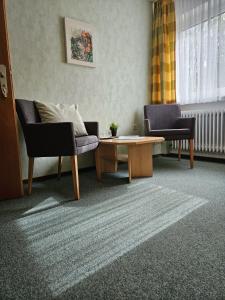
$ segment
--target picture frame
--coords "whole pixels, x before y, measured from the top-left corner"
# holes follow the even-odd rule
[[[65,16],[65,20],[66,54],[66,59],[67,63],[90,67],[96,67],[95,46],[95,28],[91,24],[79,21],[66,17]]]

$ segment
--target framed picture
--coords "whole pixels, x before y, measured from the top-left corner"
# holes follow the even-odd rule
[[[69,18],[65,18],[65,27],[66,43],[67,63],[76,64],[91,67],[95,67],[95,31],[92,25]]]

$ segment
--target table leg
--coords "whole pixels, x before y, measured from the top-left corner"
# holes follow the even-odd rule
[[[100,153],[99,146],[95,151],[95,158],[96,168],[96,172],[97,180],[99,180],[100,182],[101,178],[101,162]]]
[[[132,177],[139,177],[152,176],[153,174],[152,153],[152,144],[149,144],[145,143],[147,144],[129,145],[128,148],[128,158],[129,178],[130,181]]]
[[[101,180],[101,174],[104,173],[112,173],[117,172],[117,164],[118,166],[117,157],[117,149],[116,145],[100,144],[96,150],[95,153],[96,167],[96,171],[97,179],[100,180]]]
[[[129,183],[131,183],[132,175],[132,152],[131,154],[132,150],[133,149],[129,149],[132,147],[128,147],[128,173],[129,179],[128,177]]]

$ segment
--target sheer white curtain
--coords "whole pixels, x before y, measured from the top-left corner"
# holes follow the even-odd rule
[[[177,34],[176,43],[176,69],[177,91],[177,102],[183,104],[211,102],[225,100],[225,0],[175,0]]]

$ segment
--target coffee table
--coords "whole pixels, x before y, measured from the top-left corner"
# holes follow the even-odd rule
[[[100,139],[99,145],[95,153],[96,163],[96,167],[97,179],[101,180],[102,173],[110,173],[117,172],[118,163],[119,161],[128,162],[129,183],[133,177],[147,177],[153,175],[152,150],[152,145],[156,143],[160,143],[164,141],[164,137],[142,137],[138,139],[120,139],[116,138],[112,139]],[[128,150],[128,154],[118,154],[117,150],[117,146],[127,146]]]

